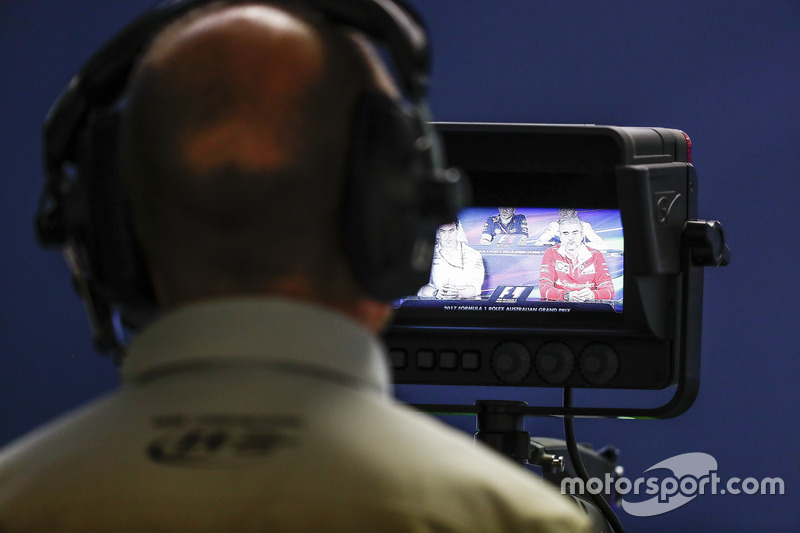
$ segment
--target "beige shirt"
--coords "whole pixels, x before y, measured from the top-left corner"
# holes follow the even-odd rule
[[[187,307],[159,319],[135,340],[122,368],[123,385],[118,390],[18,440],[0,453],[0,531],[87,532],[267,532],[328,531],[339,532],[581,532],[589,525],[574,503],[524,469],[473,443],[469,437],[391,400],[385,351],[375,337],[342,315],[285,300],[239,299]]]

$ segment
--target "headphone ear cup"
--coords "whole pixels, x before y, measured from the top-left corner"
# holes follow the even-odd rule
[[[110,301],[116,302],[120,309],[122,321],[127,325],[138,328],[150,317],[155,307],[153,292],[146,266],[133,232],[133,225],[129,203],[123,191],[117,165],[118,136],[120,117],[117,111],[97,115],[92,119],[87,127],[86,149],[81,152],[77,165],[86,185],[85,219],[92,231],[82,232],[84,244],[92,270],[89,274],[96,289]]]
[[[356,106],[342,207],[342,238],[345,251],[357,280],[370,296],[382,301],[388,301],[414,293],[428,281],[436,229],[441,222],[438,217],[425,212],[426,187],[433,185],[435,174],[424,131],[416,117],[385,94],[374,91],[364,94]]]

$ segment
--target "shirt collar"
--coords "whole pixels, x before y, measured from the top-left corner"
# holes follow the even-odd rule
[[[160,317],[135,338],[123,362],[122,379],[128,381],[178,368],[214,364],[254,363],[307,369],[313,373],[368,386],[388,395],[390,390],[388,362],[383,346],[373,334],[346,316],[317,306],[276,298],[237,298],[192,304],[175,310]]]

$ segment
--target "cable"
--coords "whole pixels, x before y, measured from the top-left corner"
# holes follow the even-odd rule
[[[573,422],[573,418],[570,414],[564,414],[564,420],[565,440],[567,445],[568,455],[571,462],[578,476],[588,485],[589,480],[589,476],[584,466],[579,452],[574,430]],[[619,519],[603,496],[600,493],[596,494],[590,492],[590,496],[592,501],[599,509],[612,528],[615,533],[624,533],[624,529]],[[563,397],[563,407],[567,413],[572,406],[572,389],[565,386]]]

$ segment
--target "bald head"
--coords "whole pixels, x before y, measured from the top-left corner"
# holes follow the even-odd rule
[[[178,127],[177,148],[189,170],[203,172],[233,161],[245,171],[277,170],[292,164],[291,156],[299,151],[307,138],[302,128],[307,106],[314,104],[325,70],[326,53],[321,36],[305,22],[285,12],[269,6],[242,6],[187,21],[171,29],[157,39],[144,62],[145,71],[159,78],[159,94],[173,99],[163,103],[161,122],[171,122]]]
[[[328,298],[344,298],[343,294],[324,296],[319,292],[333,283],[350,293],[355,289],[341,253],[338,230],[339,201],[354,109],[360,95],[371,85],[373,65],[348,35],[299,14],[264,5],[213,6],[193,13],[169,27],[156,38],[142,60],[130,86],[123,124],[121,147],[121,172],[130,194],[138,236],[152,271],[157,295],[164,305],[175,305],[194,299],[258,292],[279,292],[289,286]]]

